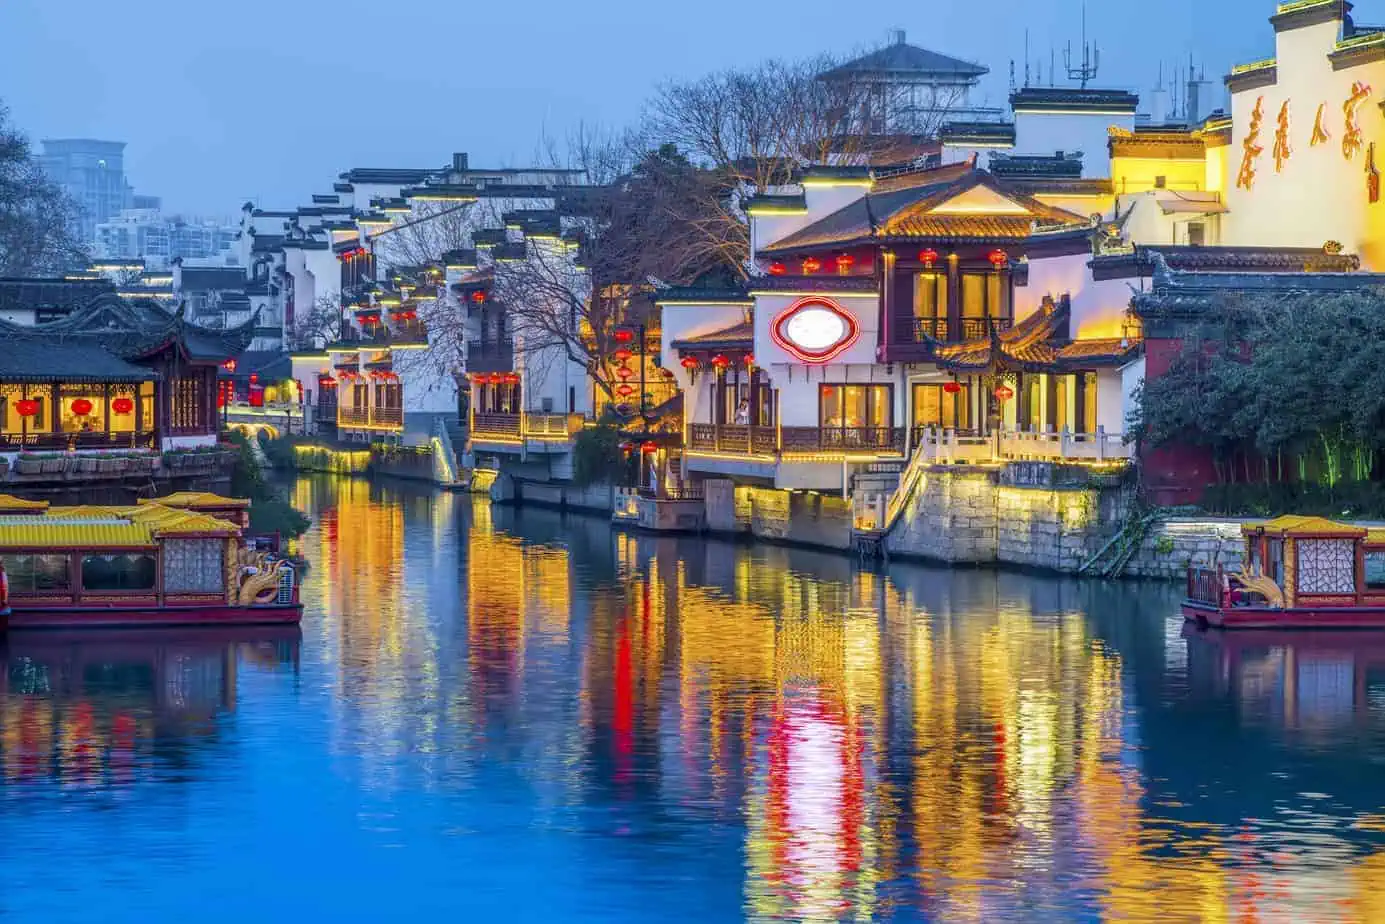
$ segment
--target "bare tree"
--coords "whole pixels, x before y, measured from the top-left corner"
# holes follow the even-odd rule
[[[425,201],[415,200],[412,204],[410,214],[387,231],[376,236],[375,255],[381,267],[421,266],[439,261],[446,252],[468,247],[474,219],[475,204],[460,203],[452,201]]]
[[[806,164],[862,165],[906,161],[918,156],[920,136],[873,132],[869,115],[890,94],[904,94],[906,87],[888,88],[862,81],[820,79],[839,62],[827,56],[792,62],[771,59],[748,70],[727,70],[686,82],[667,83],[659,89],[645,111],[645,147],[656,150],[669,143],[708,175],[703,182],[687,187],[685,196],[673,191],[657,203],[686,237],[686,246],[714,256],[744,279],[751,274],[748,222],[740,206],[746,197],[797,182]],[[916,107],[912,122],[931,137],[964,91],[959,87],[955,98],[935,95],[929,117]]]
[[[0,276],[26,276],[47,275],[84,268],[89,261],[89,251],[75,233],[77,204],[48,178],[32,154],[27,138],[10,124],[8,110],[0,104]]]
[[[342,326],[342,309],[339,299],[332,296],[324,295],[318,297],[306,311],[296,311],[291,328],[289,339],[291,349],[316,349],[340,338]]]

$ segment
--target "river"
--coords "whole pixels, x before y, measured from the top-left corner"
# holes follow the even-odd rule
[[[289,486],[294,502],[312,515],[302,632],[13,634],[0,694],[0,916],[19,921],[281,920],[676,921],[795,920],[1385,920],[1385,641],[1378,637],[1185,638],[1173,588],[897,564],[881,576],[838,556],[775,547],[618,533],[598,519],[505,508],[403,485],[307,477]]]

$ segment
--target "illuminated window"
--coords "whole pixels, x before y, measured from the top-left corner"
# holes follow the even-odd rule
[[[20,595],[54,593],[70,591],[69,558],[64,554],[35,554],[31,555],[0,555],[0,562],[4,567],[12,594]]]
[[[83,557],[81,571],[82,590],[87,591],[136,591],[151,590],[155,587],[156,567],[154,555],[145,553],[130,553],[126,554],[96,555]]]
[[[914,384],[913,389],[913,400],[912,419],[914,428],[936,427],[941,430],[952,429],[961,431],[970,430],[971,424],[970,386],[959,383],[959,391],[947,394],[942,385],[928,384]]]

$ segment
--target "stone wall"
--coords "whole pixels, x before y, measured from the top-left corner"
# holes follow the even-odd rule
[[[497,478],[491,490],[492,499],[503,502],[511,502],[610,514],[615,507],[614,488],[609,484],[594,484],[582,488],[568,483],[528,481],[514,478],[502,472]]]
[[[1129,485],[1110,477],[1063,470],[1056,466],[1011,466],[1001,469],[942,466],[924,473],[918,487],[886,541],[888,554],[962,564],[1003,564],[1072,573],[1105,548],[1124,526],[1133,495]],[[1188,563],[1240,566],[1241,555],[1240,522],[1208,519],[1180,519],[1161,522],[1152,527],[1125,569],[1127,576],[1182,580]]]
[[[738,520],[742,504],[746,509],[750,533],[757,538],[845,551],[852,547],[853,514],[850,501],[839,497],[811,492],[799,492],[742,486],[734,489]]]

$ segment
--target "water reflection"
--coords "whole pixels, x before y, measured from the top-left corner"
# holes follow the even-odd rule
[[[298,665],[299,644],[297,628],[221,629],[13,632],[5,643],[6,669],[0,676],[0,759],[7,784],[53,780],[65,785],[107,786],[133,783],[138,776],[185,764],[197,741],[216,742],[237,706],[237,677],[242,665],[259,670],[295,673]]]
[[[865,920],[870,919],[1385,920],[1385,785],[1385,642],[1367,637],[1219,637],[1184,633],[1172,589],[900,566],[883,575],[861,571],[845,558],[799,551],[614,533],[603,522],[360,481],[300,480],[294,500],[312,513],[301,673],[287,650],[220,644],[195,656],[165,642],[127,658],[118,639],[31,649],[12,639],[3,716],[6,789],[114,783],[122,766],[153,767],[152,752],[185,750],[181,779],[221,821],[204,867],[175,869],[196,883],[245,840],[311,837],[317,861],[296,866],[293,893],[315,897],[311,910],[351,918],[397,914],[390,896],[407,886],[415,909],[456,909],[507,919]],[[286,796],[274,814],[238,824],[224,780],[267,761]],[[146,914],[178,910],[176,898],[160,896],[153,864],[138,908]],[[334,888],[340,867],[367,871],[375,888],[341,896]],[[150,817],[141,838],[176,837]],[[214,772],[203,757],[207,741],[220,748]],[[272,682],[247,685],[250,666]]]

